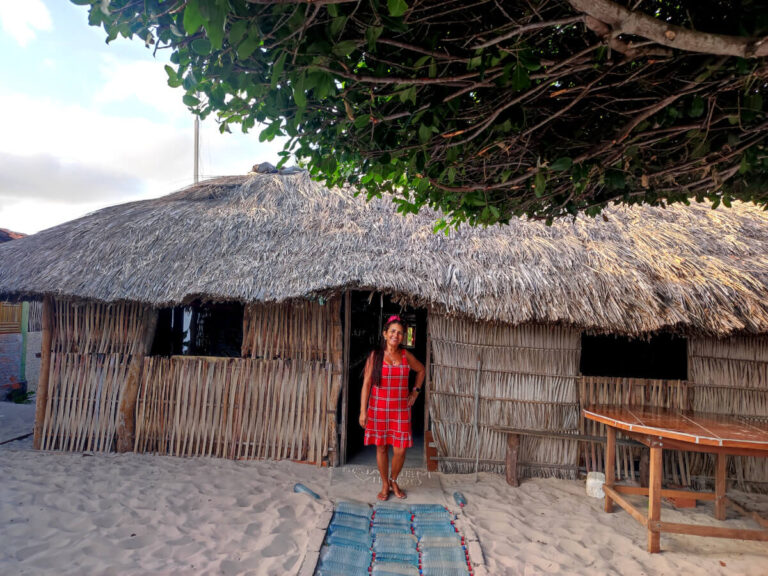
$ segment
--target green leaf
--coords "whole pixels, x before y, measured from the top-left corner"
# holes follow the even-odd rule
[[[432,128],[425,124],[421,124],[419,128],[419,139],[422,144],[427,143],[430,139],[432,135]]]
[[[358,42],[354,40],[346,40],[336,44],[332,47],[332,51],[334,55],[341,57],[345,57],[347,56],[357,49]]]
[[[511,78],[511,83],[513,88],[518,91],[522,91],[527,90],[530,86],[530,78],[528,72],[524,67],[520,65],[516,65],[512,73]]]
[[[287,53],[283,52],[277,59],[274,64],[272,69],[271,82],[271,89],[275,89],[283,73],[285,61],[286,61]]]
[[[191,47],[193,51],[199,55],[204,56],[210,54],[212,46],[210,41],[206,38],[198,38],[191,43]]]
[[[692,101],[689,111],[689,115],[694,118],[698,117],[702,115],[704,111],[704,103],[703,99],[699,96],[695,96]]]
[[[303,74],[293,82],[293,93],[294,101],[299,109],[305,109],[307,102],[304,84],[305,84],[305,78]]]
[[[238,46],[237,51],[238,58],[241,60],[247,60],[256,50],[262,42],[256,30],[250,32],[244,41]]]
[[[546,184],[546,176],[543,170],[539,170],[535,176],[534,183],[534,192],[536,197],[540,197],[544,195]]]
[[[528,50],[523,50],[519,55],[519,60],[521,65],[525,67],[529,71],[536,71],[540,69],[541,65],[539,59],[532,51]]]
[[[390,16],[395,17],[400,17],[404,15],[408,9],[408,3],[404,0],[387,0],[387,4]]]
[[[744,97],[743,104],[745,108],[755,111],[762,111],[763,107],[763,97],[759,94],[751,94]]]
[[[244,19],[235,21],[231,26],[228,38],[229,44],[232,46],[237,46],[244,37],[248,30],[249,21]]]
[[[168,85],[174,88],[178,87],[182,85],[182,80],[178,76],[177,72],[169,65],[165,65],[164,68],[168,76]]]
[[[347,20],[347,16],[340,16],[332,19],[329,27],[330,35],[334,38],[338,37],[343,30],[346,24]]]
[[[572,159],[568,157],[563,157],[556,160],[549,165],[549,169],[553,171],[565,171],[570,169],[572,165]]]
[[[356,117],[353,123],[354,127],[359,130],[365,128],[370,122],[370,117],[367,115],[361,115]]]
[[[368,27],[366,30],[366,38],[368,45],[368,49],[372,52],[375,48],[376,42],[381,35],[384,27],[378,26],[373,27]]]
[[[206,22],[199,9],[198,0],[188,0],[185,9],[184,7],[183,21],[183,25],[186,32],[189,35],[193,34],[199,30]]]
[[[200,104],[200,99],[195,96],[191,94],[185,94],[183,97],[183,103],[191,108]]]

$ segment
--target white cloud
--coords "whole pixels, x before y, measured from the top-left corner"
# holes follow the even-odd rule
[[[22,47],[26,46],[37,36],[37,31],[52,31],[53,23],[50,13],[42,0],[0,0],[0,23],[2,30],[16,41]]]
[[[100,71],[104,82],[102,87],[94,96],[94,103],[128,103],[137,101],[154,108],[169,118],[178,118],[190,115],[181,99],[184,93],[182,89],[173,89],[167,85],[167,75],[162,61],[155,60],[143,61],[121,61],[110,55],[104,55]]]

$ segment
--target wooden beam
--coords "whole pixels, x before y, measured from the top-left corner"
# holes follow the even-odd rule
[[[427,439],[427,434],[430,429],[430,413],[429,415],[430,403],[431,373],[431,340],[428,327],[429,317],[427,312],[427,325],[426,348],[425,370],[426,372],[424,385],[424,439],[425,443],[424,450],[424,465],[428,470],[430,465],[429,461]]]
[[[345,465],[347,461],[347,430],[348,426],[347,417],[348,410],[350,355],[351,327],[351,293],[349,289],[344,292],[344,311],[343,356],[342,383],[341,422],[341,433],[339,454],[336,460],[336,465]]]
[[[656,521],[652,523],[654,529],[660,532],[666,532],[699,536],[747,540],[768,541],[768,530],[742,529],[737,529],[709,526]]]
[[[648,517],[647,534],[648,538],[647,545],[647,549],[649,553],[658,553],[660,550],[660,534],[658,526],[661,514],[661,494],[662,472],[663,459],[662,458],[663,450],[660,446],[652,445],[650,451],[650,467],[649,490]]]
[[[507,438],[506,465],[506,482],[513,487],[518,487],[519,483],[517,469],[518,452],[520,437],[517,435],[509,434]]]
[[[715,485],[715,494],[714,517],[718,520],[725,520],[726,516],[726,498],[725,494],[726,490],[726,474],[727,456],[724,454],[718,454],[716,458]]]
[[[614,427],[606,426],[607,438],[607,443],[605,453],[605,478],[604,491],[605,495],[604,510],[607,513],[613,512],[613,502],[611,498],[610,491],[605,491],[605,487],[613,488],[615,481],[615,457],[616,431]]]
[[[616,489],[604,485],[603,489],[606,495],[610,495],[611,499],[625,510],[638,522],[643,526],[647,526],[647,518],[634,506],[619,493]]]
[[[682,490],[664,489],[662,487],[661,496],[667,498],[677,498],[692,499],[704,501],[714,501],[716,497],[714,492],[698,492]],[[649,496],[649,488],[638,486],[616,485],[614,487],[615,491],[623,494],[627,494]]]
[[[130,452],[134,450],[136,435],[136,409],[138,390],[140,384],[145,356],[150,354],[157,324],[159,310],[148,307],[143,313],[144,330],[138,352],[131,357],[118,414],[116,450],[120,453]]]
[[[43,299],[42,316],[42,333],[41,356],[41,364],[40,373],[36,395],[36,402],[35,421],[33,431],[34,436],[33,443],[34,449],[40,450],[42,442],[42,434],[44,422],[47,414],[47,407],[49,399],[49,386],[52,345],[52,330],[53,298],[47,294]]]
[[[494,431],[507,434],[538,437],[552,439],[557,439],[574,440],[595,443],[606,443],[608,437],[578,434],[571,434],[559,432],[552,432],[544,430],[534,430],[515,428],[509,427],[498,426],[490,428]],[[618,438],[615,441],[617,445],[637,447],[645,446],[641,443],[633,440]]]

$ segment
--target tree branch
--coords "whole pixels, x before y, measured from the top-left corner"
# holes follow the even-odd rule
[[[574,9],[610,26],[615,37],[621,34],[630,34],[646,38],[665,46],[691,52],[748,58],[756,58],[768,56],[768,37],[753,38],[715,34],[690,30],[658,20],[646,14],[629,10],[609,0],[567,0]]]

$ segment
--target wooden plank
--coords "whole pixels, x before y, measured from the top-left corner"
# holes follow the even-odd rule
[[[148,309],[143,314],[143,331],[139,345],[138,353],[131,357],[127,377],[125,382],[118,414],[117,435],[117,452],[122,453],[129,452],[134,449],[136,430],[136,414],[138,390],[144,363],[144,356],[150,354],[158,318],[158,311],[154,309]],[[134,309],[134,314],[138,314],[138,310]]]
[[[425,380],[423,384],[425,397],[424,404],[424,437],[425,441],[424,452],[424,465],[429,470],[430,468],[428,444],[427,443],[428,432],[430,431],[430,399],[431,377],[431,337],[429,333],[429,315],[427,315],[427,342],[426,340]]]
[[[492,426],[491,430],[505,434],[539,437],[543,438],[573,440],[595,443],[605,443],[608,437],[580,434],[572,434],[542,430],[535,430],[498,426]],[[637,441],[620,438],[616,438],[616,445],[623,446],[640,447],[645,445]]]
[[[506,465],[506,482],[513,487],[519,486],[517,467],[518,453],[520,436],[511,434],[507,436]]]
[[[339,462],[336,464],[345,465],[347,460],[347,440],[348,428],[347,415],[348,409],[350,357],[351,327],[351,294],[350,290],[346,290],[344,294],[344,316],[343,353],[342,382],[341,425],[341,432]]]
[[[41,448],[43,427],[46,417],[50,417],[50,407],[49,388],[51,364],[52,338],[52,324],[53,302],[52,297],[47,295],[43,300],[42,327],[41,362],[40,373],[36,395],[35,421],[33,431],[34,436],[33,443],[34,449],[38,450]]]
[[[664,532],[709,537],[713,537],[745,540],[768,541],[768,530],[742,529],[738,529],[710,526],[656,521],[652,523],[656,533]]]
[[[651,446],[650,459],[649,495],[647,536],[648,538],[647,547],[648,553],[656,553],[660,551],[660,534],[657,525],[660,520],[661,510],[662,459],[663,449],[659,446]]]
[[[612,488],[615,483],[615,454],[616,430],[609,426],[606,431],[607,433],[607,443],[605,455],[605,487]],[[605,495],[604,510],[608,514],[613,511],[613,503],[611,497],[608,492],[604,490]]]
[[[606,495],[610,495],[612,501],[617,504],[626,511],[638,522],[643,526],[647,526],[647,518],[634,506],[619,493],[616,489],[604,485],[603,489]]]
[[[723,454],[717,454],[716,459],[715,484],[715,490],[714,517],[718,520],[725,520],[726,516],[726,499],[725,495],[726,489],[726,475],[727,455]]]
[[[715,501],[715,493],[711,492],[698,492],[682,490],[664,489],[662,487],[661,496],[667,498],[675,498],[692,499],[704,501]],[[623,494],[627,494],[649,496],[649,487],[616,485],[614,487],[615,491]]]

